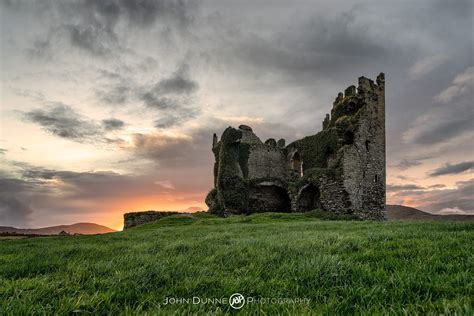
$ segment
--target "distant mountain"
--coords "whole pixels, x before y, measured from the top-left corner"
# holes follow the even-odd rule
[[[202,207],[192,206],[193,207],[189,207],[183,210],[178,211],[178,212],[189,213],[204,211]]]
[[[24,229],[12,227],[0,226],[0,233],[32,234],[39,235],[57,235],[62,232],[66,232],[70,234],[82,234],[86,235],[97,234],[102,234],[106,233],[115,232],[116,230],[100,225],[93,223],[77,223],[70,225],[64,225],[48,227],[35,229]]]
[[[465,221],[469,221],[474,220],[474,215],[437,215],[428,213],[414,208],[401,205],[386,205],[386,212],[388,220],[442,220]]]

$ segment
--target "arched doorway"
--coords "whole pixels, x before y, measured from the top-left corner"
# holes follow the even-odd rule
[[[312,184],[309,184],[303,188],[300,193],[298,199],[297,203],[297,207],[298,211],[303,212],[305,212],[320,208],[321,208],[320,197],[320,192],[318,187]]]
[[[251,189],[249,196],[249,213],[268,212],[291,212],[291,202],[288,194],[286,190],[276,185],[258,185]]]

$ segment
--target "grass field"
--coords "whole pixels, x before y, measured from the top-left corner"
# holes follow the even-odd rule
[[[384,222],[332,221],[319,219],[320,214],[276,214],[268,213],[244,217],[218,218],[205,214],[188,217],[171,217],[122,232],[95,236],[50,237],[15,240],[0,240],[0,314],[64,314],[77,313],[143,314],[236,313],[224,299],[236,292],[254,300],[240,309],[240,313],[285,314],[448,314],[472,315],[474,295],[473,267],[474,263],[474,224],[449,222]],[[164,304],[168,298],[191,298],[198,297],[201,303]],[[290,302],[280,303],[285,299],[308,298],[310,304]],[[217,299],[213,302],[202,303],[212,298]]]

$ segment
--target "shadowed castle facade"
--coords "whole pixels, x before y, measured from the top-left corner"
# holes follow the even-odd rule
[[[339,94],[334,102],[331,115],[327,114],[322,124],[322,131],[285,145],[285,140],[268,139],[264,143],[255,135],[249,126],[242,125],[237,129],[229,127],[223,132],[220,141],[214,133],[212,150],[215,156],[214,173],[214,187],[205,199],[211,213],[222,215],[233,214],[249,214],[257,212],[304,212],[317,209],[355,216],[362,219],[384,220],[385,208],[385,87],[384,74],[380,73],[375,82],[362,76],[358,81],[358,87],[351,86]]]

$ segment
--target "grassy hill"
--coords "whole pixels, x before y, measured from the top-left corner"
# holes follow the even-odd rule
[[[56,235],[63,231],[67,232],[70,234],[102,234],[116,231],[112,229],[98,224],[92,223],[77,223],[70,225],[63,225],[32,229],[33,228],[26,228],[26,229],[11,227],[4,226],[0,226],[0,233],[11,233],[31,235]]]
[[[321,220],[321,213],[299,214],[278,214],[266,213],[244,217],[218,218],[205,214],[169,217],[122,232],[93,236],[53,237],[0,241],[0,314],[68,314],[73,313],[148,314],[227,313],[234,312],[228,303],[188,304],[163,305],[167,298],[227,298],[235,292],[254,298],[310,298],[310,304],[263,304],[247,303],[240,311],[244,313],[254,312],[294,314],[357,314],[361,313],[394,314],[473,314],[474,223],[460,222],[374,222]]]
[[[392,220],[438,220],[461,221],[474,221],[474,215],[441,215],[431,214],[414,208],[401,205],[387,205],[386,208],[387,219]]]

